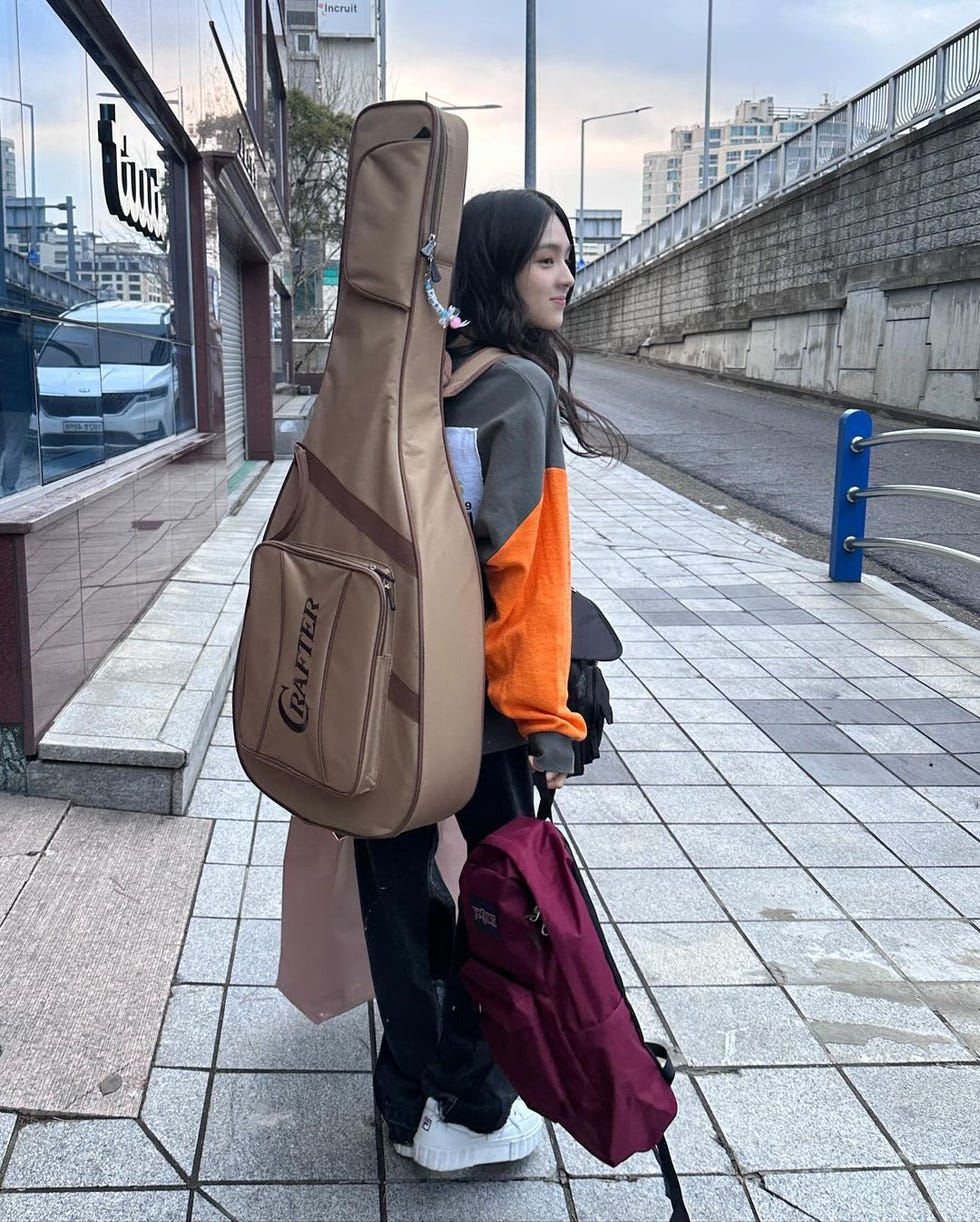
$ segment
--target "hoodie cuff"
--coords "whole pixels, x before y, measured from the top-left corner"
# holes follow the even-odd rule
[[[575,765],[574,744],[572,739],[555,731],[547,731],[528,734],[528,750],[536,768],[541,771],[571,774],[574,770]]]

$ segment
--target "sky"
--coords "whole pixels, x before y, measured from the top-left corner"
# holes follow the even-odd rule
[[[537,0],[537,187],[557,198],[571,214],[578,205],[581,118],[649,105],[651,111],[587,124],[585,155],[585,208],[621,208],[627,234],[639,225],[643,153],[669,147],[670,128],[701,122],[704,112],[707,0]],[[975,0],[713,0],[711,117],[714,122],[730,117],[739,100],[772,95],[777,107],[812,107],[828,96],[844,102],[978,19]],[[499,103],[500,110],[461,111],[470,131],[468,195],[491,188],[523,186],[525,0],[387,0],[388,98],[407,99],[430,93],[457,105]]]

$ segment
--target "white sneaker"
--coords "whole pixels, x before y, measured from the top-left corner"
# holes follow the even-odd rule
[[[409,1158],[413,1157],[414,1150],[413,1145],[405,1143],[392,1142],[392,1147],[397,1154],[403,1157]]]
[[[532,1110],[520,1099],[516,1100],[504,1125],[494,1132],[483,1134],[444,1120],[437,1100],[429,1098],[416,1134],[412,1153],[416,1163],[430,1170],[451,1171],[483,1164],[516,1161],[529,1155],[538,1147],[544,1132],[543,1118]]]

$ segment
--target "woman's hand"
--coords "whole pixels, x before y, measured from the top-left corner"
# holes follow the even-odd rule
[[[557,789],[563,787],[567,778],[568,774],[561,772],[545,771],[546,782],[549,789]],[[537,766],[535,761],[535,757],[531,756],[529,760],[532,770],[537,772],[544,771]]]

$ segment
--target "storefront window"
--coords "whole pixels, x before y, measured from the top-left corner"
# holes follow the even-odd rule
[[[171,233],[170,214],[181,215],[183,172],[113,83],[87,55],[45,0],[0,0],[0,166],[0,360],[15,376],[2,376],[3,495],[52,481],[193,426],[189,321],[174,284],[175,244],[180,252],[184,232]],[[112,9],[138,43],[149,4],[116,2]],[[18,445],[24,447],[19,466],[7,456]]]

